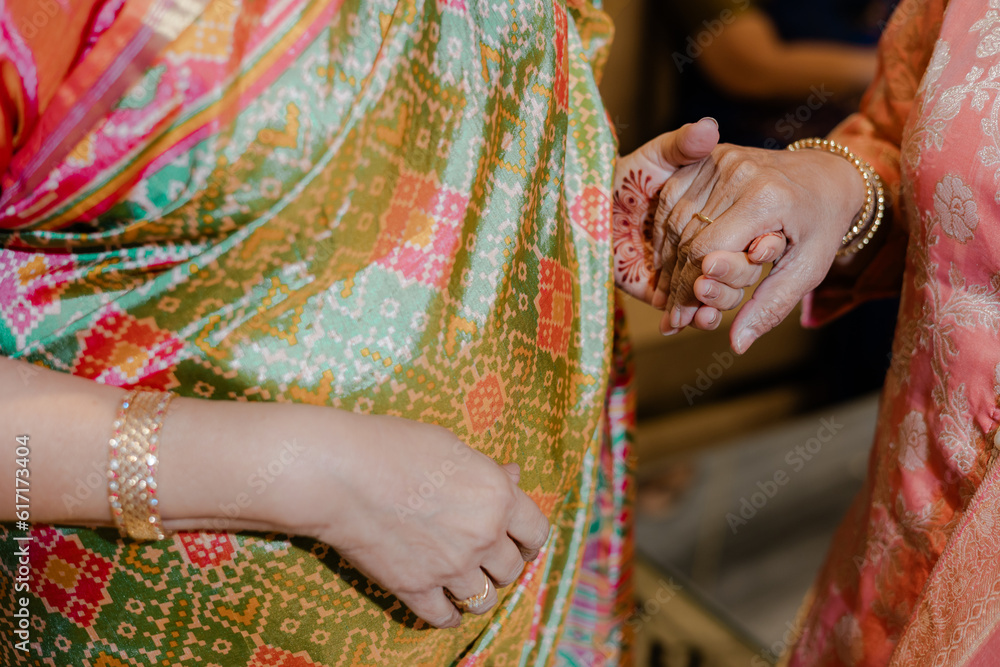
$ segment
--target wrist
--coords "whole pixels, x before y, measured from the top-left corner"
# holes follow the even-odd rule
[[[306,405],[177,399],[161,433],[160,487],[160,512],[167,530],[258,530],[313,535],[309,509],[320,497],[325,505],[340,505],[341,473],[347,466],[345,448],[334,444],[350,440],[349,420],[360,416],[329,408]]]
[[[845,214],[840,217],[837,232],[841,243],[835,248],[839,251],[843,245],[843,240],[855,224],[859,215],[863,215],[868,188],[865,179],[856,167],[849,161],[835,154],[827,153],[826,157],[830,162],[830,168],[837,176],[831,179],[831,184],[843,201]]]
[[[261,465],[265,468],[276,447],[277,433],[285,422],[277,413],[282,405],[178,398],[174,402],[161,430],[161,448],[159,478],[160,511],[164,526],[167,530],[276,530],[262,510],[255,476]]]
[[[854,154],[847,148],[829,140],[805,139],[793,143],[787,149],[802,155],[809,155],[811,160],[821,164],[822,184],[818,190],[827,194],[831,198],[827,205],[833,213],[834,225],[832,231],[838,232],[840,241],[835,250],[838,256],[848,252],[855,252],[871,240],[871,235],[865,232],[877,230],[878,224],[872,225],[873,219],[881,220],[882,210],[881,188],[878,177],[868,164]]]
[[[245,480],[244,491],[249,498],[248,517],[263,522],[280,532],[319,538],[322,531],[324,540],[336,548],[344,545],[337,530],[349,522],[344,521],[332,527],[322,519],[330,516],[331,510],[344,516],[350,511],[357,496],[353,486],[359,482],[368,483],[369,479],[359,468],[358,443],[362,442],[362,431],[380,418],[327,407],[300,405],[279,406],[289,413],[286,423],[296,425],[293,433],[285,429],[273,434],[263,456],[258,456]]]

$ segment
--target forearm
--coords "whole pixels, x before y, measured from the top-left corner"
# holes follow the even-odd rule
[[[787,98],[798,99],[818,95],[822,97],[818,102],[827,102],[827,96],[836,97],[858,94],[866,88],[875,74],[877,58],[874,48],[819,42],[788,43],[782,40],[767,17],[759,11],[750,11],[743,14],[705,49],[702,59],[705,70],[717,85],[736,95],[759,99]]]
[[[308,406],[199,400],[176,397],[172,402],[159,434],[158,495],[164,528],[168,530],[187,529],[231,530],[242,529],[277,529],[290,526],[281,507],[281,490],[303,474],[303,452],[320,444],[325,428],[314,428],[317,422],[353,421],[357,416],[335,410]],[[16,519],[15,485],[29,501],[31,522],[85,525],[111,525],[106,474],[113,423],[127,391],[0,357],[0,441],[6,454],[0,461],[0,499],[0,521]],[[15,480],[20,465],[15,457],[18,436],[27,436],[29,455],[26,462],[29,476]],[[297,424],[296,432],[289,432],[288,424]]]
[[[860,95],[871,81],[876,69],[876,57],[874,49],[828,43],[798,43],[786,45],[778,51],[771,63],[774,68],[772,95],[791,98],[806,97],[819,91],[837,96]]]
[[[118,405],[126,393],[122,390],[47,370],[27,363],[0,357],[0,449],[4,454],[0,461],[0,520],[9,521],[15,518],[14,508],[15,484],[30,500],[30,517],[32,522],[57,522],[108,525],[111,521],[108,503],[106,478],[108,441]],[[26,443],[30,454],[20,460],[28,468],[28,474],[21,473],[22,482],[15,482],[16,470],[21,467],[14,459],[18,436]]]
[[[396,417],[358,414],[328,407],[296,404],[200,400],[176,397],[167,410],[159,432],[157,490],[164,530],[233,531],[247,529],[303,535],[329,544],[356,569],[395,595],[419,617],[440,628],[459,625],[460,612],[443,592],[477,595],[484,574],[496,602],[495,589],[515,582],[526,560],[533,560],[548,539],[549,524],[537,505],[516,486],[520,475],[466,445],[444,428]],[[0,459],[0,521],[111,525],[106,474],[110,434],[125,392],[0,357],[0,438],[9,443]],[[31,516],[17,516],[14,483],[19,470],[29,470],[27,498]],[[16,461],[17,436],[30,436],[25,469]]]

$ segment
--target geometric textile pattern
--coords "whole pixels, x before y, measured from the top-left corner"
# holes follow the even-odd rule
[[[521,488],[545,510],[554,528],[545,549],[487,615],[466,615],[461,628],[434,631],[327,545],[303,538],[228,532],[181,533],[154,544],[125,542],[106,529],[35,527],[33,605],[39,619],[29,654],[0,646],[2,664],[296,667],[300,665],[548,665],[556,659],[583,558],[613,600],[624,587],[617,560],[629,515],[609,497],[625,488],[623,436],[629,406],[607,409],[608,396],[625,387],[609,380],[614,328],[608,215],[615,147],[594,75],[607,55],[610,19],[586,2],[425,0],[211,0],[188,28],[135,71],[129,88],[36,187],[21,193],[0,216],[0,353],[113,385],[153,387],[200,399],[298,402],[438,424],[499,463],[518,463]],[[74,77],[127,60],[113,33],[132,13],[103,17],[75,66]],[[614,602],[592,621],[604,647],[620,641],[624,610]],[[0,527],[0,581],[16,571],[11,528]],[[0,633],[9,637],[12,604],[3,604]],[[69,495],[92,491],[85,474]],[[44,154],[49,136],[29,145]]]

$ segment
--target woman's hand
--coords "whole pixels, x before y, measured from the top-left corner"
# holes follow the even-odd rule
[[[690,323],[693,328],[709,331],[718,328],[722,320],[721,313],[736,308],[743,302],[745,289],[757,283],[760,279],[765,265],[774,262],[784,254],[787,246],[787,239],[780,232],[769,232],[754,239],[745,252],[731,252],[719,251],[711,263],[706,265],[706,273],[696,279],[693,291],[698,303]],[[668,295],[659,289],[654,295],[653,306],[663,309]],[[680,328],[666,326],[666,316],[661,323],[661,331],[665,336],[679,332]],[[704,228],[693,222],[688,228]]]
[[[719,309],[733,303],[732,286],[744,282],[746,268],[745,249],[754,262],[769,259],[778,248],[770,243],[751,248],[753,239],[772,233],[782,233],[789,245],[781,256],[774,256],[775,266],[737,316],[730,335],[734,350],[741,354],[758,338],[782,321],[804,295],[820,284],[833,262],[841,240],[864,202],[865,190],[863,179],[851,163],[839,156],[821,150],[775,151],[723,145],[704,161],[681,170],[667,182],[660,195],[660,207],[655,220],[654,262],[661,267],[654,301],[667,304],[660,331],[673,332],[696,321],[702,304]],[[697,217],[699,213],[711,220],[710,225]]]
[[[654,289],[660,279],[660,262],[658,250],[662,245],[662,227],[654,226],[654,218],[664,217],[674,201],[660,194],[667,191],[677,198],[683,191],[682,182],[689,187],[694,177],[684,174],[697,174],[698,162],[710,154],[718,140],[718,126],[713,119],[703,119],[697,123],[686,125],[676,131],[659,136],[628,155],[620,158],[616,166],[613,200],[613,227],[614,275],[617,286],[635,298],[662,309],[666,300],[665,295],[657,298]],[[742,301],[743,289],[756,283],[761,274],[762,265],[781,255],[785,248],[785,238],[776,232],[755,241],[755,252],[732,258],[733,268],[718,285],[706,286],[706,293],[712,304],[702,306],[693,318],[692,325],[705,330],[715,329],[721,321],[721,311],[736,307]],[[680,179],[673,187],[664,190],[664,184]]]
[[[462,616],[445,594],[446,589],[459,600],[483,593],[485,574],[489,576],[489,596],[473,613],[485,613],[497,602],[496,586],[508,586],[520,576],[525,562],[534,559],[549,536],[549,523],[537,506],[518,486],[519,472],[516,465],[502,466],[467,445],[443,428],[393,417],[357,415],[328,410],[339,422],[335,428],[328,422],[325,436],[340,443],[337,447],[311,447],[292,476],[288,476],[274,496],[285,524],[294,516],[289,532],[309,535],[329,544],[356,567],[395,595],[422,619],[439,628],[459,625]]]
[[[518,488],[519,474],[516,465],[500,466],[442,428],[393,417],[362,415],[327,407],[296,404],[204,400],[179,397],[172,402],[160,432],[157,492],[164,529],[224,531],[251,530],[307,535],[331,545],[352,564],[394,594],[424,620],[441,627],[458,625],[461,615],[444,594],[445,587],[460,600],[482,593],[485,573],[491,578],[489,598],[475,610],[484,613],[497,602],[494,587],[511,584],[548,539],[549,523],[534,502]],[[108,437],[126,391],[0,356],[0,443],[15,443],[18,436],[30,436],[31,521],[79,525],[110,525],[111,519],[107,493]],[[16,463],[14,455],[0,462],[0,487],[13,499]],[[0,510],[0,521],[14,521],[14,502]]]
[[[612,238],[614,259],[613,266],[616,285],[630,295],[647,303],[651,303],[657,277],[653,262],[652,236],[654,215],[657,211],[661,190],[666,182],[680,167],[694,163],[708,156],[717,144],[719,137],[718,124],[712,119],[703,119],[697,123],[686,125],[673,132],[663,134],[628,155],[620,157],[616,163],[612,207]]]

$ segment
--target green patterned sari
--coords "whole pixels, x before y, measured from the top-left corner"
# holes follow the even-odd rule
[[[0,645],[3,664],[206,666],[613,664],[622,659],[628,596],[628,430],[632,413],[624,357],[616,345],[610,241],[610,196],[615,144],[594,80],[611,32],[608,17],[584,2],[308,0],[128,0],[105,4],[81,57],[60,88],[62,106],[40,110],[44,131],[14,156],[3,180],[0,231],[0,353],[112,385],[154,388],[215,400],[303,402],[440,424],[500,463],[518,462],[524,488],[555,525],[548,546],[488,616],[468,616],[457,630],[433,630],[324,544],[286,536],[243,533],[182,533],[160,543],[126,543],[109,531],[36,525],[31,528],[33,638],[27,653]],[[0,593],[12,599],[17,528],[0,526]],[[136,57],[140,63],[120,96],[93,96],[103,74]],[[102,492],[85,472],[63,500]],[[166,20],[177,34],[151,52],[148,28],[162,37]],[[85,124],[73,110],[97,108],[108,99],[99,117]],[[0,635],[14,622],[5,603]]]

